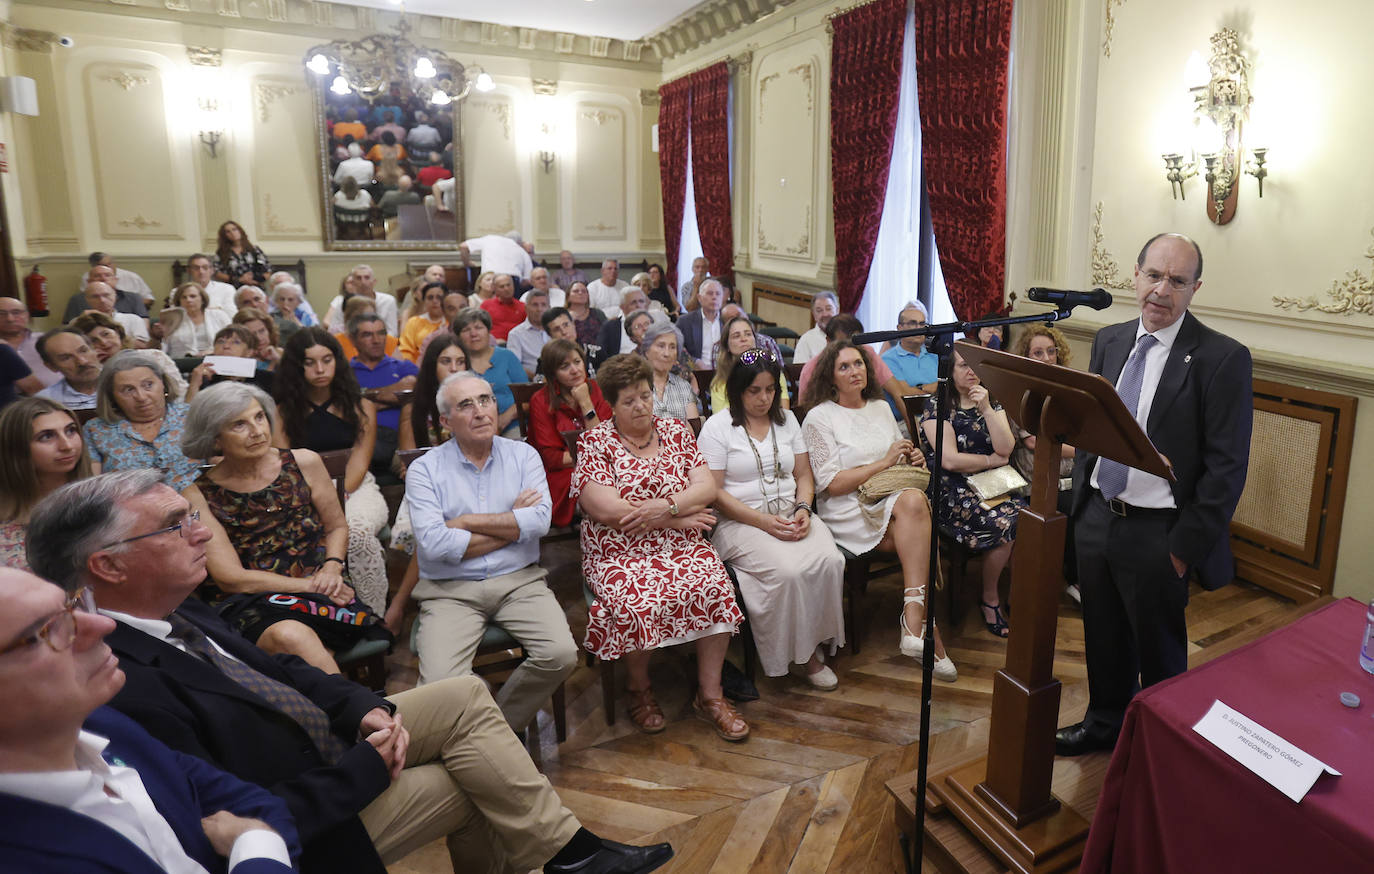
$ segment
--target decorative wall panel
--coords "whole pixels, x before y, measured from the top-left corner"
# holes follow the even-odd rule
[[[522,202],[521,173],[517,161],[514,121],[514,108],[509,98],[497,95],[478,98],[470,97],[461,104],[465,148],[464,161],[467,233],[472,237],[522,228],[521,206]]]
[[[825,163],[818,114],[820,101],[821,65],[812,42],[766,55],[758,61],[758,78],[754,88],[753,179],[752,248],[759,263],[771,260],[816,263],[817,255],[815,217],[828,211],[816,199],[825,193],[818,181],[819,162]]]
[[[83,92],[92,139],[91,157],[100,230],[105,238],[174,239],[182,237],[178,178],[167,170],[173,165],[168,138],[167,112],[161,72],[154,67],[132,61],[115,64],[105,62],[93,63],[84,70]]]
[[[318,163],[312,159],[315,141],[313,96],[302,80],[277,77],[255,77],[251,85],[253,139],[255,152],[273,155],[272,159],[252,161],[254,207],[258,237],[265,240],[319,240],[321,233],[318,201]]]
[[[619,107],[601,102],[578,102],[575,113],[576,149],[576,170],[573,182],[571,235],[580,240],[621,240],[627,237],[626,180],[628,167],[625,111]]]

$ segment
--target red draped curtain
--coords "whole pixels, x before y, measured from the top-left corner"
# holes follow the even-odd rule
[[[898,115],[902,49],[907,0],[876,0],[866,5],[832,19],[833,31],[830,94],[830,129],[834,222],[836,253],[836,291],[842,312],[855,312],[866,285],[879,230]]]
[[[966,320],[1003,307],[1006,223],[1006,125],[1009,57],[1013,0],[918,0],[915,9],[915,52],[922,127],[922,154],[933,228],[947,290],[957,316]]]
[[[688,142],[688,121],[690,112],[691,84],[687,77],[660,85],[659,138],[659,156],[663,211],[665,224],[666,278],[670,288],[678,288],[676,268],[681,240],[683,213],[685,202]]]
[[[729,99],[730,77],[727,63],[723,61],[691,75],[691,119],[692,171],[697,222],[704,255],[709,259],[711,275],[731,280],[733,264],[733,236],[731,212],[729,149]]]

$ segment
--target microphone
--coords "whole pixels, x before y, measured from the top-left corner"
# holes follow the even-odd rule
[[[1069,308],[1077,306],[1085,306],[1097,310],[1109,309],[1113,302],[1112,294],[1101,288],[1096,288],[1089,292],[1033,287],[1028,289],[1027,294],[1030,300],[1045,303],[1050,303],[1060,307]]]

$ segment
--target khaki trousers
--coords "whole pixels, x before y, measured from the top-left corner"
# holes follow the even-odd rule
[[[527,656],[497,692],[496,701],[511,727],[522,732],[557,688],[575,669],[579,653],[569,630],[565,614],[546,582],[547,573],[535,564],[514,572],[482,580],[419,580],[411,595],[419,603],[419,629],[416,639],[420,684],[470,673],[474,655],[488,623],[498,624],[520,643]]]
[[[581,826],[571,812],[567,810],[546,778],[540,774],[479,678],[470,676],[447,679],[389,697],[410,737],[406,766],[400,777],[359,814],[384,863],[389,864],[445,835],[454,871],[463,874],[511,874],[539,868],[561,849]]]

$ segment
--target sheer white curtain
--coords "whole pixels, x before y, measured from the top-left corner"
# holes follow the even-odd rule
[[[920,128],[914,45],[914,10],[908,8],[902,52],[902,72],[895,139],[879,233],[865,290],[856,314],[867,330],[883,330],[895,328],[900,307],[911,299],[919,299],[926,305],[931,323],[953,321],[954,313],[946,292],[926,203],[921,166]]]
[[[693,260],[703,255],[696,213],[692,167],[692,156],[689,120],[688,131],[688,146],[686,158],[686,182],[681,235],[677,267],[677,275],[678,289],[692,277],[691,267]],[[685,304],[686,300],[680,300],[679,304]]]

